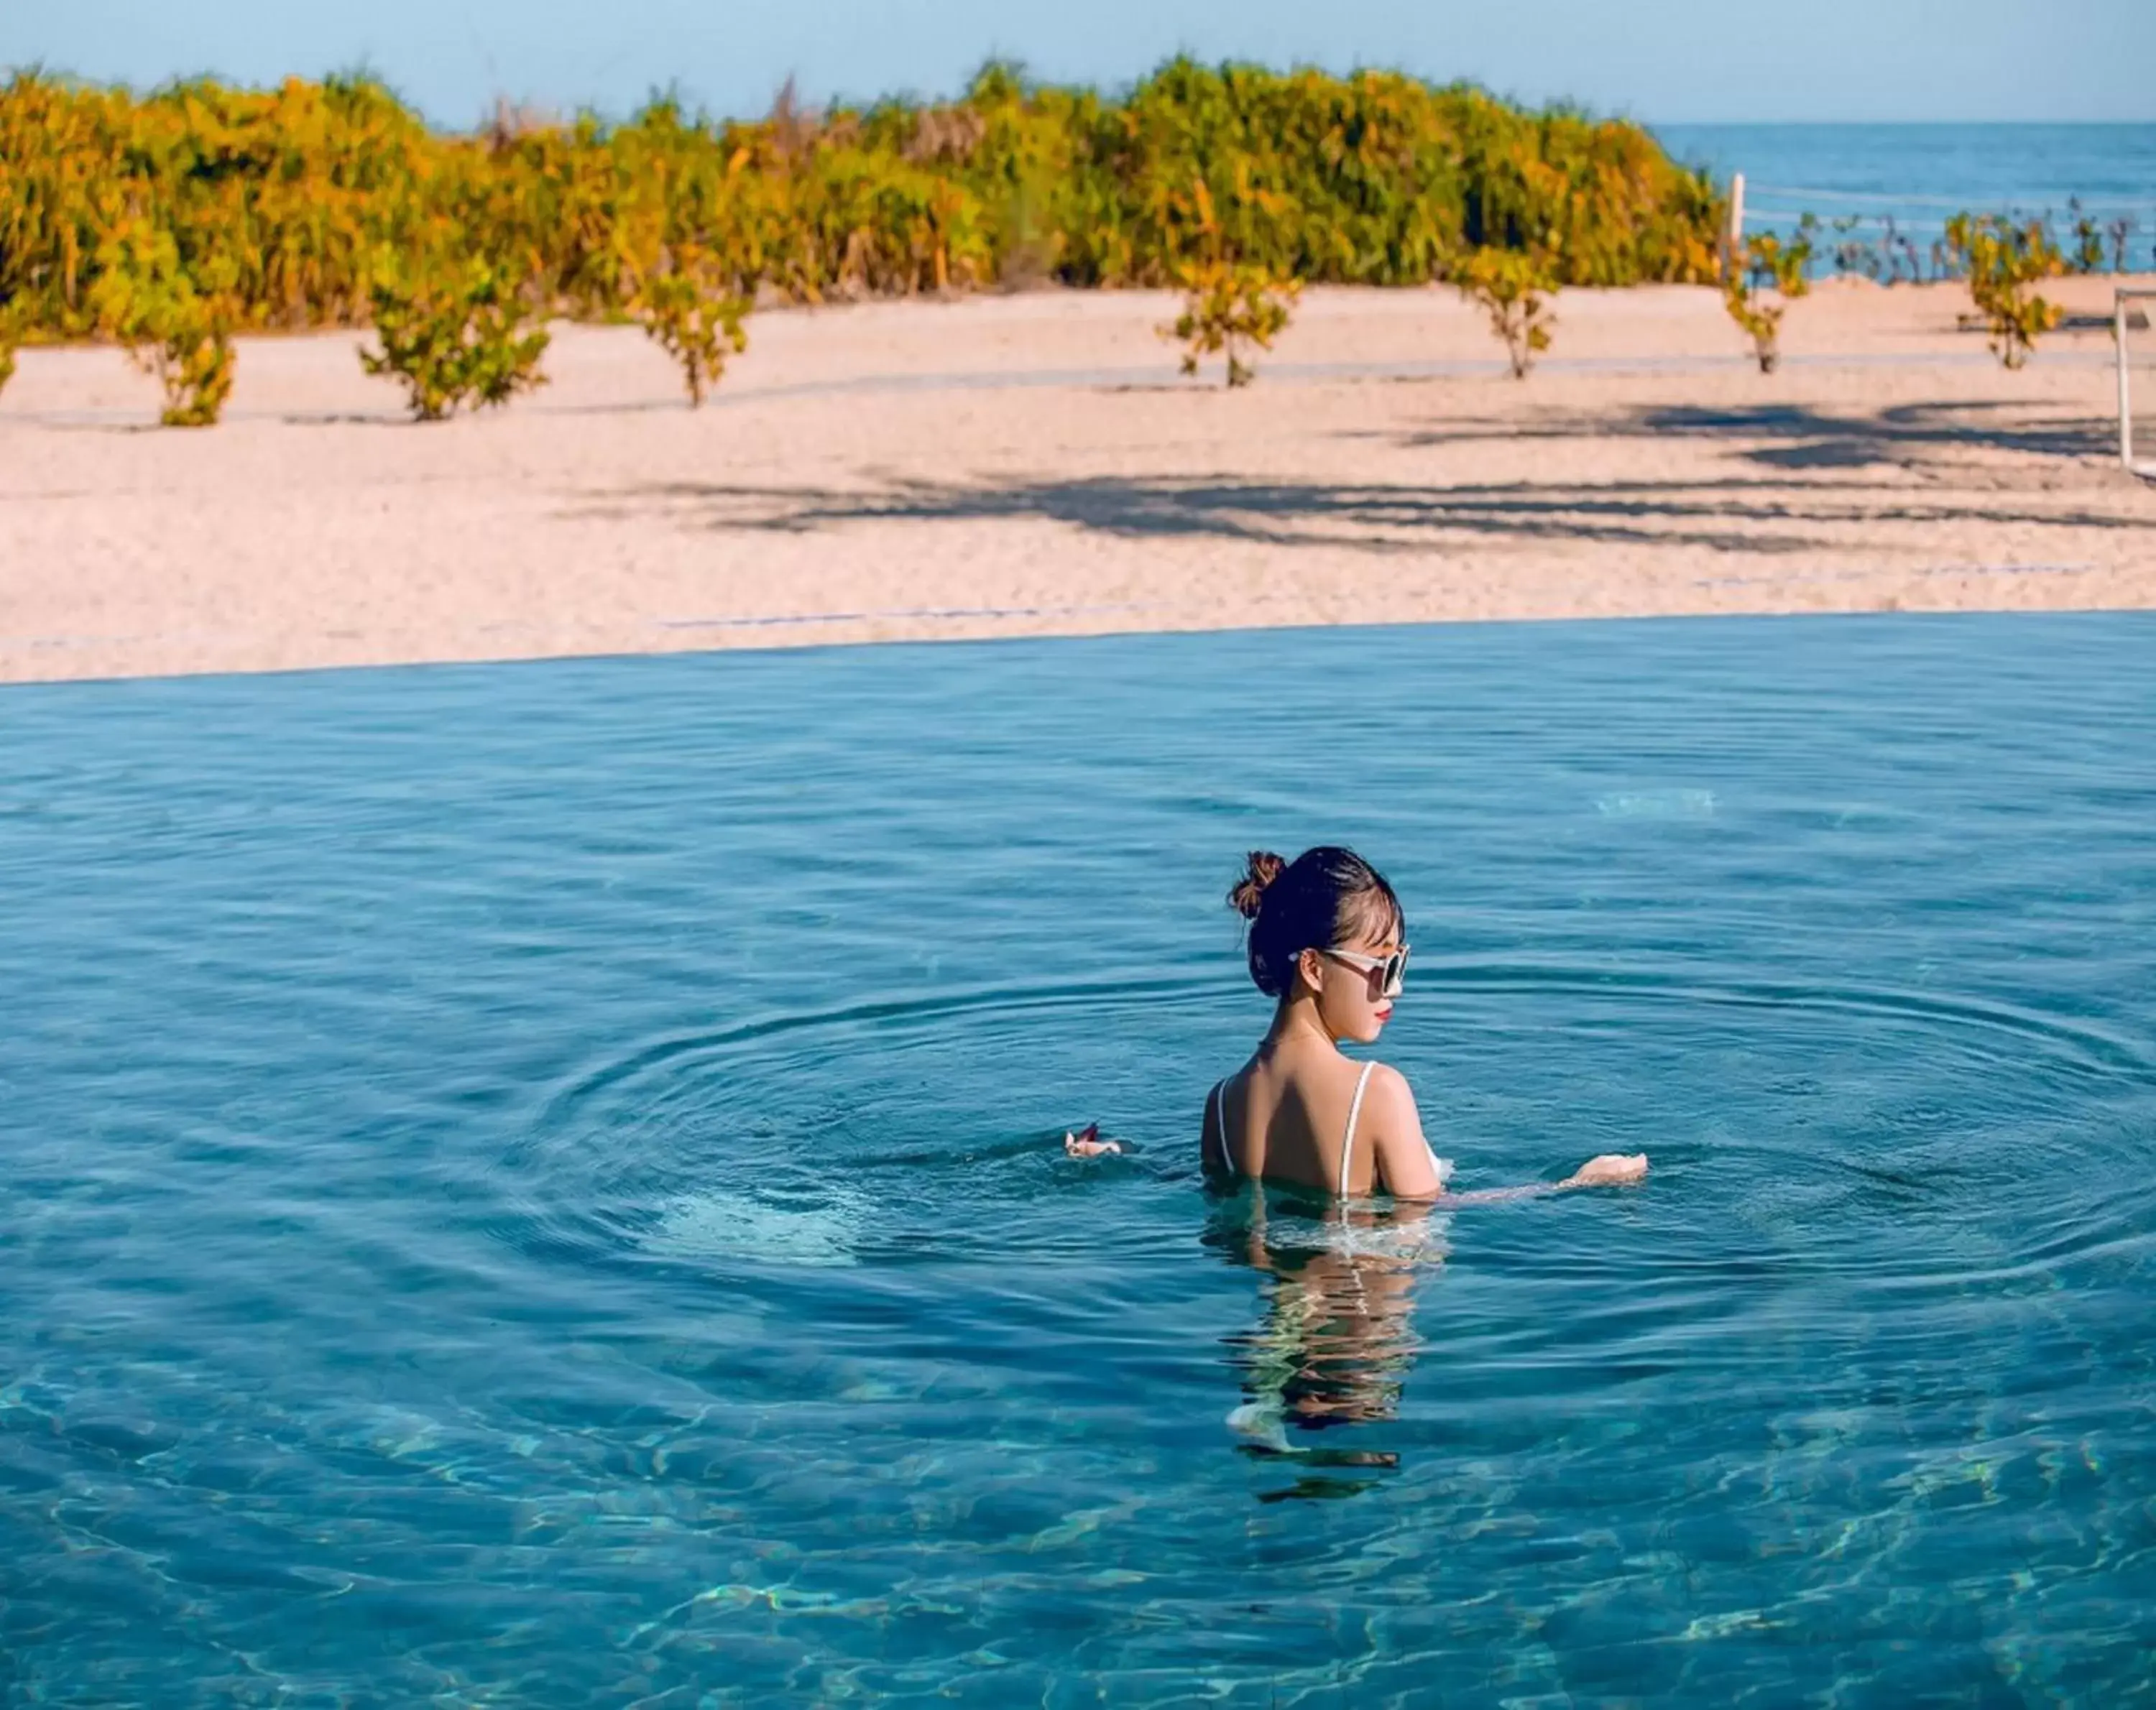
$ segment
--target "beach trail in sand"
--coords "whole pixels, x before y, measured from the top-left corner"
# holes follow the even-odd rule
[[[501,411],[429,426],[407,421],[396,388],[361,372],[352,334],[245,340],[227,419],[207,431],[157,428],[157,389],[110,349],[28,350],[0,402],[0,681],[920,638],[1296,624],[1691,613],[2156,606],[2156,490],[2118,465],[2109,279],[2061,281],[2069,319],[2025,371],[2008,373],[1987,353],[1960,288],[1826,284],[1789,310],[1781,371],[1762,376],[1711,291],[1682,287],[1562,294],[1553,356],[1521,383],[1478,316],[1448,291],[1312,290],[1250,389],[1179,381],[1162,294],[1059,292],[765,313],[711,403],[691,412],[667,360],[633,329],[557,328],[546,389]]]

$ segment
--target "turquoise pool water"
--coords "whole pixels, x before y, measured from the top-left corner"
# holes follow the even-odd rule
[[[2156,619],[2085,615],[1394,629],[829,651],[0,689],[0,1698],[69,1705],[1340,1704],[2123,1704],[2149,1701],[2156,1590]],[[1466,1186],[1550,1175],[1608,1149],[1653,1155],[1645,1190],[1466,1210],[1417,1225],[1205,1197],[1191,1160],[1199,1100],[1262,1026],[1220,896],[1248,846],[1361,845],[1404,895],[1418,960],[1387,1043]],[[1070,1164],[1050,1142],[1092,1117],[1139,1148],[1122,1162]]]

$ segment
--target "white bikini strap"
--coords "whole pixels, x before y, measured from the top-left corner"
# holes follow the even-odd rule
[[[1372,1062],[1364,1064],[1358,1079],[1352,1103],[1344,1136],[1339,1170],[1338,1196],[1344,1199],[1348,1195],[1353,1144],[1368,1080],[1376,1063]]]

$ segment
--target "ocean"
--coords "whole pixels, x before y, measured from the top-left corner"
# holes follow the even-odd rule
[[[1735,172],[1745,175],[1748,228],[1788,232],[1807,211],[1825,223],[1845,222],[1847,237],[1876,243],[1892,231],[1912,240],[1928,268],[1931,247],[1953,214],[1964,211],[2051,217],[2062,235],[2070,231],[2077,209],[2103,228],[2107,264],[2112,261],[2112,223],[2131,221],[2123,239],[2129,271],[2156,270],[2156,125],[1679,125],[1653,127],[1666,148],[1679,160],[1709,169],[1725,186]]]

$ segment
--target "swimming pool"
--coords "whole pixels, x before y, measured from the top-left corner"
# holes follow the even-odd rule
[[[2156,1545],[2156,618],[2097,617],[1793,619],[1254,633],[424,668],[0,689],[0,1697],[59,1704],[1400,1703],[2126,1703],[2149,1694]],[[1190,1157],[1200,1099],[1263,1025],[1221,898],[1246,847],[1352,840],[1399,885],[1417,960],[1387,1041],[1464,1186],[1553,1175],[1600,1150],[1649,1150],[1648,1186],[1342,1230],[1287,1202],[1208,1201]],[[1049,1142],[1094,1117],[1139,1155],[1077,1165]]]

